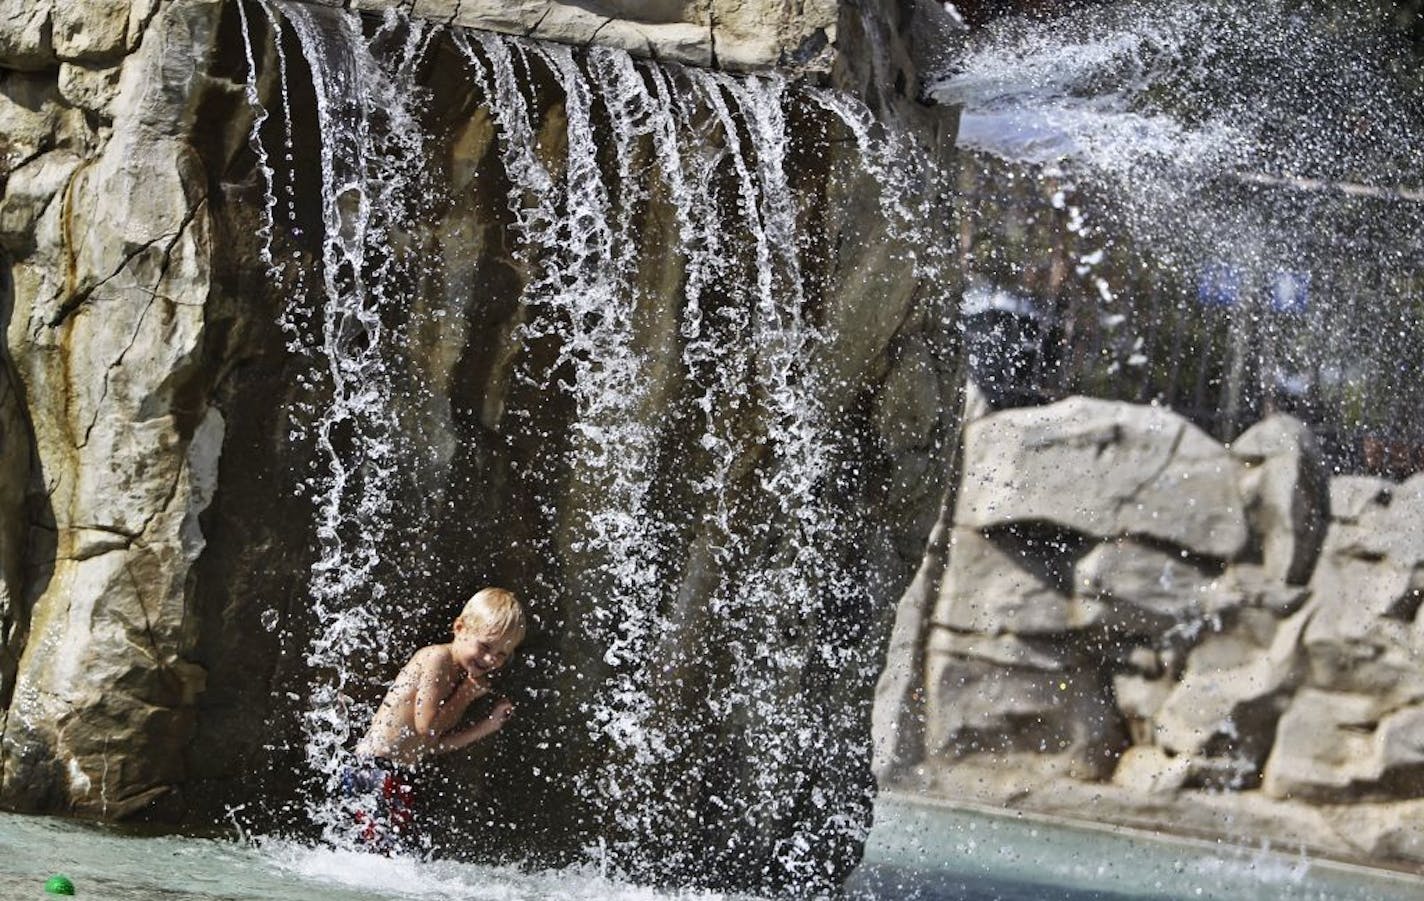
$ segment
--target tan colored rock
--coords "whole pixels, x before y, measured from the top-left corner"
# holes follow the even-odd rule
[[[1279,616],[1288,616],[1299,610],[1311,594],[1307,586],[1288,584],[1271,576],[1263,565],[1238,562],[1228,566],[1223,574],[1217,581],[1218,602],[1223,608],[1254,607],[1267,610]]]
[[[593,43],[625,50],[635,56],[740,71],[764,69],[780,66],[805,67],[824,72],[830,68],[830,54],[820,52],[835,43],[840,8],[835,0],[795,4],[774,0],[751,3],[740,0],[712,0],[707,4],[665,0],[653,3],[632,3],[621,0],[598,0],[579,4],[547,0],[522,0],[512,3],[493,0],[417,0],[410,8],[414,15],[439,22],[578,45]],[[396,0],[355,0],[353,8],[374,12],[405,7]]]
[[[1415,800],[1345,805],[1329,808],[1328,815],[1334,833],[1339,836],[1358,854],[1371,861],[1424,861],[1424,800]]]
[[[1332,552],[1327,551],[1316,570],[1311,589],[1317,612],[1304,637],[1309,651],[1312,684],[1328,690],[1366,693],[1402,701],[1424,697],[1424,674],[1419,665],[1424,638],[1416,624],[1424,581],[1415,570],[1400,568],[1392,558],[1373,560]]]
[[[118,95],[120,70],[117,66],[106,68],[90,68],[80,64],[65,62],[60,65],[58,84],[59,92],[70,105],[94,112],[107,119],[112,119],[114,102]]]
[[[1300,585],[1308,581],[1325,531],[1328,482],[1318,442],[1302,422],[1286,415],[1274,415],[1254,425],[1231,444],[1231,453],[1245,464],[1242,480],[1242,492],[1252,533],[1261,546],[1263,575],[1268,582]]]
[[[1011,635],[990,635],[958,632],[936,627],[930,631],[927,644],[928,650],[1011,667],[1021,667],[1052,673],[1061,673],[1076,669],[1082,662],[1074,652],[1049,640]]]
[[[1305,689],[1298,693],[1280,722],[1275,747],[1266,768],[1264,791],[1274,797],[1332,803],[1418,796],[1424,789],[1424,706],[1413,706],[1386,713],[1379,698],[1366,695]]]
[[[34,160],[10,174],[3,197],[0,201],[0,246],[18,255],[26,255],[31,251],[40,218],[51,205],[56,202],[81,164],[81,158],[67,151],[57,149]]]
[[[1130,719],[1148,722],[1154,719],[1171,693],[1174,684],[1169,680],[1162,678],[1148,678],[1140,675],[1119,673],[1113,676],[1114,697],[1119,710]],[[1150,743],[1150,736],[1144,738],[1144,743]]]
[[[1182,677],[1153,718],[1155,743],[1188,759],[1193,783],[1237,789],[1255,787],[1276,737],[1277,722],[1305,673],[1299,638],[1310,616],[1307,610],[1284,622],[1267,638],[1259,626],[1248,621],[1235,629],[1206,637],[1191,651]]]
[[[1332,520],[1355,523],[1370,509],[1387,505],[1392,495],[1394,484],[1385,479],[1376,477],[1343,475],[1333,477],[1329,482],[1330,515]]]
[[[129,49],[127,34],[131,10],[128,0],[103,0],[105,2],[55,3],[51,24],[55,54],[60,60],[89,63],[113,63]]]
[[[1147,795],[1172,795],[1184,788],[1190,772],[1190,758],[1181,756],[1170,756],[1158,747],[1131,747],[1124,752],[1112,776],[1113,783],[1129,790]]]
[[[185,778],[181,749],[193,734],[205,674],[191,659],[199,628],[189,604],[191,570],[203,541],[197,517],[210,502],[223,421],[203,400],[201,368],[212,245],[203,211],[209,178],[181,136],[194,98],[182,95],[203,68],[221,5],[209,0],[187,0],[153,19],[142,49],[123,69],[113,136],[75,134],[78,124],[63,113],[47,115],[48,141],[70,133],[64,149],[37,158],[11,175],[0,208],[5,244],[14,250],[14,308],[7,334],[13,368],[24,387],[27,422],[43,478],[41,531],[50,535],[50,558],[36,557],[24,651],[15,667],[14,697],[3,729],[5,804],[122,818],[160,800]],[[53,36],[60,56],[88,61],[112,60],[129,46],[127,3],[56,7]],[[65,65],[56,72],[53,92],[79,91],[82,67]]]
[[[1138,634],[1156,634],[1199,617],[1218,606],[1218,593],[1215,576],[1178,553],[1170,553],[1136,541],[1118,540],[1100,544],[1078,561],[1074,568],[1073,587],[1075,598],[1083,602],[1095,602],[1106,609],[1103,619],[1119,629]]]
[[[1243,501],[1238,488],[1240,464],[1210,437],[1174,413],[1164,409],[1083,398],[1071,398],[1048,406],[1003,411],[971,423],[965,428],[964,474],[956,518],[960,526],[984,529],[1024,522],[1044,522],[1100,538],[1142,536],[1174,544],[1206,558],[1231,559],[1244,549],[1248,537]]]
[[[1333,522],[1328,532],[1322,553],[1367,559],[1388,557],[1395,565],[1410,568],[1424,560],[1424,480],[1417,475],[1401,484],[1387,487],[1369,495],[1363,506],[1356,505],[1350,509],[1359,511],[1351,518]]]
[[[1032,550],[1011,536],[985,537],[976,530],[956,529],[952,534],[948,565],[933,615],[933,622],[953,629],[997,634],[1006,632],[1027,635],[1063,633],[1079,624],[1069,596],[1058,586],[1054,584],[1046,566],[1030,557]]]
[[[1067,652],[1048,645],[1033,646],[1019,639],[955,636],[936,629],[927,656],[925,746],[930,759],[952,759],[959,756],[1035,753],[1081,779],[1100,779],[1110,774],[1123,741],[1122,724],[1099,674]]]
[[[23,70],[42,69],[53,64],[54,56],[52,20],[55,4],[52,0],[0,0],[0,60],[9,68]]]

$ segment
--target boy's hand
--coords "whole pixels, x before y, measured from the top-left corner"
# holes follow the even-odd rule
[[[512,718],[514,711],[514,705],[509,699],[500,699],[494,706],[488,716],[488,719],[496,730],[502,727],[508,720]]]

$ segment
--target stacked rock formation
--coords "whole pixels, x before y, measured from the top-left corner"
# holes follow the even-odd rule
[[[882,696],[882,704],[922,704],[922,737],[883,736],[882,783],[924,787],[949,795],[1144,824],[1254,841],[1275,839],[1348,855],[1424,862],[1424,838],[1416,824],[1424,791],[1424,693],[1420,685],[1424,616],[1420,618],[1424,474],[1399,485],[1369,477],[1326,477],[1314,437],[1297,420],[1274,415],[1224,447],[1175,413],[1156,407],[1074,398],[1051,405],[992,413],[969,423],[947,567],[923,631],[919,693]],[[896,720],[882,713],[882,731]]]

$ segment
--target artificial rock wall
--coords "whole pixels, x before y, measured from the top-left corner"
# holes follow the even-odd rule
[[[1286,415],[1267,418],[1225,447],[1167,409],[1073,397],[1049,406],[980,413],[966,426],[959,494],[946,540],[948,560],[907,616],[920,624],[914,641],[902,640],[882,683],[878,724],[881,783],[952,797],[1258,843],[1270,843],[1417,866],[1424,860],[1424,684],[1420,680],[1424,643],[1424,475],[1396,484],[1370,477],[1327,475],[1310,431]]]
[[[0,800],[10,809],[205,821],[254,800],[279,819],[300,787],[302,707],[313,618],[305,605],[318,541],[307,481],[317,465],[299,439],[304,412],[322,401],[280,320],[313,299],[292,281],[274,285],[265,254],[264,181],[250,138],[249,51],[264,74],[255,86],[268,110],[277,108],[277,46],[259,29],[248,49],[236,3],[219,0],[120,0],[79,4],[0,0],[0,293],[6,322],[0,432]],[[549,347],[516,342],[522,273],[507,265],[510,213],[489,118],[474,114],[468,86],[454,85],[447,57],[426,72],[436,170],[470,189],[467,201],[402,239],[440,255],[458,246],[482,277],[413,299],[413,316],[460,295],[450,327],[412,328],[404,365],[419,388],[412,435],[436,436],[396,504],[421,526],[391,547],[386,578],[404,644],[374,654],[367,691],[389,679],[389,660],[439,636],[453,598],[494,580],[521,587],[544,625],[532,648],[530,723],[493,752],[516,777],[509,812],[535,844],[575,846],[603,821],[569,809],[548,776],[581,765],[577,701],[606,664],[573,627],[594,614],[599,585],[586,583],[575,525],[591,516],[600,494],[566,467],[574,412],[568,399],[510,378],[553,360]],[[820,230],[816,244],[837,250],[808,273],[835,342],[821,349],[825,409],[861,457],[839,475],[834,489],[858,505],[858,535],[871,535],[872,607],[809,625],[779,613],[782,640],[794,645],[853,622],[873,649],[935,517],[959,380],[954,347],[939,326],[948,319],[904,263],[904,238],[865,230],[879,201],[844,134],[799,182],[801,220]],[[580,42],[610,41],[643,56],[742,69],[775,65],[854,94],[947,167],[954,117],[919,105],[917,77],[933,49],[935,4],[797,7],[714,4],[607,9],[557,4],[415,4],[416,16]],[[656,305],[639,317],[636,344],[652,357],[649,419],[668,431],[656,484],[697,511],[695,493],[678,482],[689,453],[674,426],[690,420],[686,382],[677,370],[680,271],[666,209],[643,219]],[[679,604],[694,612],[707,602],[709,540],[691,515],[667,537]],[[866,816],[868,763],[852,742],[803,788],[832,783]],[[864,675],[782,687],[862,718],[872,685]],[[315,179],[320,143],[312,114],[299,119],[286,160],[293,171]],[[752,443],[733,472],[751,499],[776,465],[775,455]],[[770,555],[781,539],[749,499],[739,515]],[[547,91],[536,114],[543,137],[566,125],[560,99]],[[767,869],[749,857],[698,879],[755,880]],[[276,236],[296,272],[319,270],[310,245]],[[846,838],[820,873],[841,874],[857,852]],[[294,198],[291,217],[317,230],[310,196]],[[745,841],[773,847],[784,824],[769,823]],[[726,431],[756,436],[766,428],[749,412]],[[740,725],[732,718],[712,744],[735,748]],[[729,753],[717,772],[734,780],[748,764]],[[311,89],[293,75],[292,103],[312,105]],[[679,789],[700,805],[701,776]],[[539,469],[537,489],[520,479]]]

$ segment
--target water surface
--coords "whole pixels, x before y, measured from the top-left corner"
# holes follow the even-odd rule
[[[847,887],[855,901],[914,898],[926,901],[1087,901],[1091,899],[1298,899],[1302,901],[1404,901],[1424,897],[1424,880],[1261,850],[1240,849],[1149,837],[1141,833],[1088,829],[1015,816],[916,803],[903,798],[881,798],[863,864]],[[525,872],[515,867],[386,858],[271,839],[245,840],[137,836],[106,827],[51,818],[0,814],[0,898],[41,898],[44,879],[63,871],[75,881],[79,896],[124,901],[163,898],[284,901],[372,901],[376,899],[474,899],[496,901],[727,899],[729,895],[636,887],[609,877],[596,863],[554,871]]]

